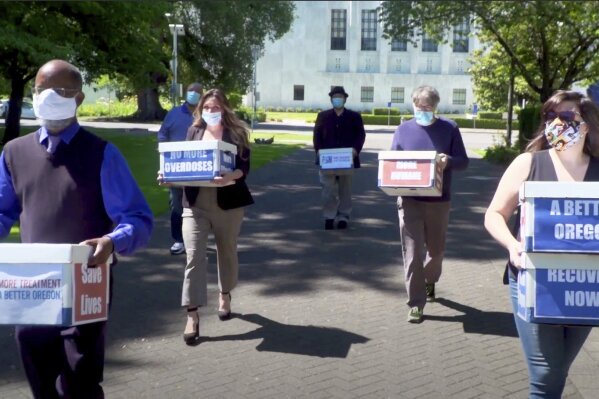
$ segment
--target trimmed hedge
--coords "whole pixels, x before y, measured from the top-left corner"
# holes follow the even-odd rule
[[[369,125],[387,125],[389,121],[389,125],[393,126],[399,125],[402,118],[404,121],[412,118],[411,116],[409,117],[406,116],[402,117],[398,115],[392,115],[389,117],[386,115],[364,115],[363,113],[362,118],[364,124]]]
[[[503,113],[501,112],[479,112],[478,114],[478,118],[483,119],[497,119],[501,120],[503,115]]]
[[[372,110],[372,114],[375,115],[389,115],[387,114],[394,115],[399,115],[400,113],[399,109],[395,108],[375,108]]]
[[[461,118],[450,118],[457,123],[460,128],[470,128],[495,129],[507,129],[507,121],[494,119],[481,119],[477,118],[475,122],[473,119]],[[512,129],[516,130],[518,129],[518,125],[517,121],[512,121]]]

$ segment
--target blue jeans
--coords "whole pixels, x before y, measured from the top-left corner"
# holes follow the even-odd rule
[[[174,241],[182,243],[183,242],[182,229],[182,216],[183,208],[182,204],[183,190],[181,187],[171,187],[170,190],[169,201],[169,205],[171,212],[170,216],[171,224],[171,235]]]
[[[517,282],[510,277],[510,293],[516,326],[529,371],[529,382],[530,398],[560,398],[564,388],[569,369],[591,331],[591,327],[579,327],[532,323],[522,320],[517,314]]]

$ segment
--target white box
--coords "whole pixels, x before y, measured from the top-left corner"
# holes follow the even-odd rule
[[[599,182],[531,182],[523,182],[520,189],[521,213],[521,237],[526,252],[546,252],[599,253]]]
[[[106,264],[88,268],[87,263],[93,247],[86,245],[56,244],[0,244],[0,324],[53,325],[70,326],[106,320],[108,316],[109,286],[110,265]]]
[[[345,171],[353,169],[353,148],[350,147],[344,148],[322,149],[318,151],[320,170],[333,173],[337,171],[341,170]]]
[[[549,324],[566,324],[599,325],[599,255],[591,254],[523,253],[522,258],[523,270],[518,275],[518,317],[530,322]]]
[[[437,197],[442,195],[443,177],[443,171],[440,164],[440,155],[433,151],[381,151],[378,155],[379,162],[378,171],[378,187],[388,195],[399,196],[426,196]]]
[[[219,140],[197,140],[195,141],[167,142],[159,143],[158,149],[160,154],[160,169],[163,175],[164,182],[177,186],[219,186],[210,181],[226,172],[232,172],[235,168],[235,156],[237,152],[236,146]]]

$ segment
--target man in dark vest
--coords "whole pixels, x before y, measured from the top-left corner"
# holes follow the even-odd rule
[[[153,225],[152,214],[124,159],[115,146],[81,128],[76,120],[76,111],[84,98],[81,75],[77,68],[65,61],[53,60],[43,65],[36,75],[33,101],[35,113],[42,127],[35,132],[8,142],[0,156],[0,237],[6,236],[15,222],[20,221],[22,243],[78,243],[91,245],[95,248],[89,260],[89,266],[106,263],[113,252],[126,255],[147,244]],[[96,322],[73,327],[37,326],[16,326],[16,339],[26,375],[35,398],[104,398],[102,387],[106,322]]]

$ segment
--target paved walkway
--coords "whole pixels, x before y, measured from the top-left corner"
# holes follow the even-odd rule
[[[216,316],[217,297],[214,250],[209,255],[211,265],[208,306],[201,311],[201,345],[187,348],[183,342],[184,312],[178,307],[184,257],[169,256],[168,220],[159,218],[150,248],[120,262],[115,271],[116,283],[104,385],[108,398],[525,398],[527,391],[527,375],[509,306],[507,288],[500,283],[506,256],[483,229],[482,220],[502,169],[473,158],[470,169],[455,176],[454,196],[444,273],[437,288],[438,302],[427,305],[423,324],[408,324],[394,199],[376,188],[376,152],[387,148],[391,139],[384,134],[369,134],[363,158],[364,167],[355,174],[354,218],[348,231],[324,231],[320,214],[319,189],[312,151],[307,148],[253,172],[248,179],[257,203],[248,209],[240,240],[240,284],[233,294],[234,319],[222,323]],[[596,398],[599,387],[599,335],[594,331],[573,367],[565,393],[566,399]],[[8,399],[31,397],[19,365],[11,327],[0,327],[0,398]]]

